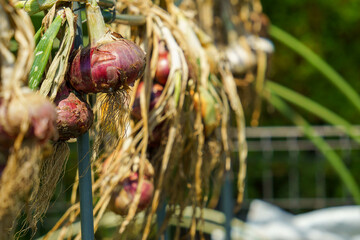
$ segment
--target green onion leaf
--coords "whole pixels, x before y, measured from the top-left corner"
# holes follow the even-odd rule
[[[64,19],[63,14],[56,17],[39,42],[35,49],[34,56],[34,60],[29,76],[29,87],[33,90],[38,89],[41,83],[41,80],[51,52],[54,40],[59,31]]]
[[[40,39],[41,33],[42,32],[44,28],[42,27],[41,26],[34,36],[34,40],[35,44],[39,44],[38,43]]]

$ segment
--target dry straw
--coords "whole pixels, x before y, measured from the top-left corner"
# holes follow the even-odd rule
[[[201,229],[202,219],[197,219],[195,212],[206,207],[216,207],[225,171],[237,172],[237,204],[241,207],[244,191],[247,148],[245,138],[245,120],[243,102],[252,102],[254,96],[240,98],[239,92],[245,92],[250,83],[256,79],[256,91],[261,94],[266,65],[266,55],[261,51],[254,52],[244,35],[259,33],[261,26],[260,22],[261,6],[260,1],[228,1],[184,0],[180,6],[176,6],[173,1],[118,0],[115,7],[118,14],[125,13],[119,20],[112,23],[112,28],[140,45],[146,53],[146,69],[142,79],[144,86],[140,92],[141,120],[132,119],[130,114],[139,82],[132,87],[125,87],[114,93],[106,94],[101,93],[89,97],[96,117],[90,135],[93,140],[92,158],[94,209],[93,208],[95,231],[111,201],[111,194],[132,171],[138,172],[138,187],[127,213],[118,224],[117,238],[125,240],[132,229],[141,229],[139,239],[147,239],[154,228],[157,211],[163,203],[167,204],[165,220],[158,230],[161,235],[176,210],[179,224],[185,207],[192,206],[193,214],[188,234],[194,240],[197,229]],[[69,153],[67,142],[57,142],[52,145],[53,151],[42,158],[38,157],[42,151],[41,146],[21,143],[29,121],[24,121],[23,127],[10,155],[0,184],[0,234],[5,234],[4,228],[10,228],[24,203],[20,199],[27,197],[28,226],[36,229],[36,224],[45,214],[57,182],[61,178]],[[6,100],[15,97],[21,98],[20,86],[25,83],[31,66],[34,49],[32,26],[30,20],[22,11],[13,9],[5,0],[0,0],[1,33],[1,72],[0,97]],[[71,8],[60,8],[53,4],[43,21],[43,31],[47,31],[56,16],[62,16],[61,27],[63,31],[52,35],[60,38],[60,49],[46,67],[46,75],[39,87],[39,92],[53,101],[65,79],[75,32],[74,25],[75,18]],[[151,93],[159,54],[159,41],[164,41],[169,51],[170,70],[167,82],[156,105],[150,110]],[[74,182],[70,207],[44,239],[50,239],[58,229],[58,239],[65,239],[72,234],[72,224],[79,219],[80,209],[77,194],[79,175]],[[151,203],[141,216],[141,221],[136,221],[142,186],[152,164],[154,171],[154,192]],[[8,43],[13,36],[18,43],[19,49],[16,57],[10,52]],[[255,98],[253,122],[257,122],[261,105],[259,98]],[[230,126],[236,128],[237,142],[232,142],[229,131]],[[154,133],[162,134],[159,143],[153,148]],[[231,159],[235,147],[238,153],[236,163]],[[175,239],[180,239],[180,223],[175,232]],[[19,186],[20,182],[12,179],[26,179],[26,184]],[[240,54],[246,54],[246,62],[241,62]],[[74,233],[76,239],[81,239],[80,233]],[[18,186],[25,191],[15,191]],[[211,106],[206,106],[206,98]]]
[[[141,120],[136,121],[127,116],[133,104],[138,83],[128,91],[131,96],[118,107],[124,111],[117,110],[116,116],[109,118],[104,113],[104,108],[115,109],[111,106],[104,105],[99,100],[102,96],[98,94],[94,110],[97,114],[97,123],[91,133],[96,142],[93,154],[92,169],[95,176],[93,184],[95,229],[96,231],[110,201],[111,194],[118,184],[128,176],[131,169],[136,168],[139,174],[139,184],[133,201],[130,206],[127,215],[119,222],[118,239],[125,239],[132,230],[141,228],[141,239],[147,239],[154,226],[154,220],[160,205],[166,200],[167,206],[166,216],[163,226],[159,226],[158,235],[164,230],[175,210],[180,209],[178,222],[181,222],[182,211],[188,206],[192,206],[194,213],[188,235],[193,239],[202,222],[194,216],[196,208],[213,207],[217,205],[224,171],[237,171],[238,205],[240,206],[243,198],[247,148],[245,138],[245,120],[243,108],[238,92],[238,81],[244,81],[241,76],[253,73],[253,69],[246,68],[242,74],[235,79],[232,73],[231,64],[223,51],[233,40],[237,44],[247,44],[241,40],[246,31],[255,32],[249,15],[261,13],[258,1],[237,1],[240,6],[235,6],[244,13],[229,35],[221,39],[217,34],[219,25],[203,14],[219,14],[215,10],[215,3],[208,5],[211,1],[184,1],[183,5],[177,8],[172,1],[165,1],[165,9],[149,1],[133,1],[121,0],[116,3],[116,11],[126,12],[127,16],[137,16],[136,23],[132,24],[132,18],[113,23],[112,27],[142,46],[147,54],[145,74],[141,80],[145,87],[140,91]],[[159,100],[153,109],[149,110],[150,98],[158,55],[159,41],[164,41],[169,50],[171,66],[169,76]],[[148,161],[154,166],[155,176],[155,189],[151,205],[142,216],[142,224],[134,223],[141,194],[141,189]],[[78,184],[74,184],[72,206],[48,234],[45,239],[49,239],[60,228],[63,237],[71,231],[71,224],[79,218],[79,205],[75,196]],[[214,107],[216,127],[215,131],[205,131],[209,128],[202,114],[201,103],[195,103],[205,95],[202,89],[216,102]],[[153,132],[160,129],[162,134],[160,145],[154,149],[151,146]],[[232,125],[236,125],[238,142],[231,142],[228,131]],[[238,144],[238,164],[234,164],[231,158],[234,144]],[[193,18],[204,2],[207,10],[198,12],[198,19]],[[175,232],[175,239],[179,239],[180,227]],[[106,159],[107,164],[106,171],[102,170]],[[108,128],[98,137],[103,128]],[[80,239],[80,232],[75,239]],[[236,170],[232,165],[238,165]],[[232,115],[234,122],[230,121]],[[201,29],[207,30],[207,34]]]

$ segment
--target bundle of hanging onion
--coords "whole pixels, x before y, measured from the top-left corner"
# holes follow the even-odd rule
[[[56,113],[55,106],[44,97],[27,90],[23,89],[23,95],[20,97],[13,97],[6,101],[2,98],[0,98],[0,149],[5,150],[12,146],[17,136],[21,133],[24,122],[28,124],[24,139],[37,142],[37,143],[42,144],[48,140],[57,138],[56,121]]]
[[[113,92],[133,84],[135,80],[139,78],[143,75],[145,66],[145,54],[139,46],[116,33],[112,32],[107,29],[99,7],[95,0],[90,3],[86,3],[87,22],[89,31],[90,45],[78,51],[72,62],[70,70],[70,82],[74,89],[84,93]]]
[[[57,128],[59,132],[59,139],[64,141],[69,139],[78,137],[88,131],[92,124],[94,116],[89,104],[85,102],[82,98],[77,96],[74,92],[71,92],[69,88],[65,84],[57,95],[55,102],[57,106],[57,115],[58,113],[57,122]]]

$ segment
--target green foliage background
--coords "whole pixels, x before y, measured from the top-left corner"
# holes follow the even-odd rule
[[[360,37],[360,1],[356,0],[305,0],[301,1],[297,0],[262,0],[263,12],[268,15],[272,23],[286,31],[310,48],[321,57],[345,78],[355,90],[359,92],[360,86],[360,72],[358,67],[360,60],[360,44],[358,44]],[[275,50],[272,59],[268,78],[292,89],[322,104],[354,124],[358,124],[358,113],[349,104],[348,100],[315,69],[302,58],[285,46],[275,41]],[[291,124],[279,114],[271,112],[268,108],[263,110],[263,115],[260,122],[261,125],[284,125]],[[323,123],[320,119],[301,111],[300,111],[311,123],[319,125]]]

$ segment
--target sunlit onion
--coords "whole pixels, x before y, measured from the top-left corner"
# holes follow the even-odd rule
[[[85,93],[112,92],[117,90],[125,86],[133,84],[135,80],[142,76],[145,66],[145,54],[141,49],[141,48],[131,41],[123,38],[113,38],[117,40],[100,43],[94,46],[89,46],[82,49],[75,56],[71,65],[69,79],[71,84],[77,91]]]

